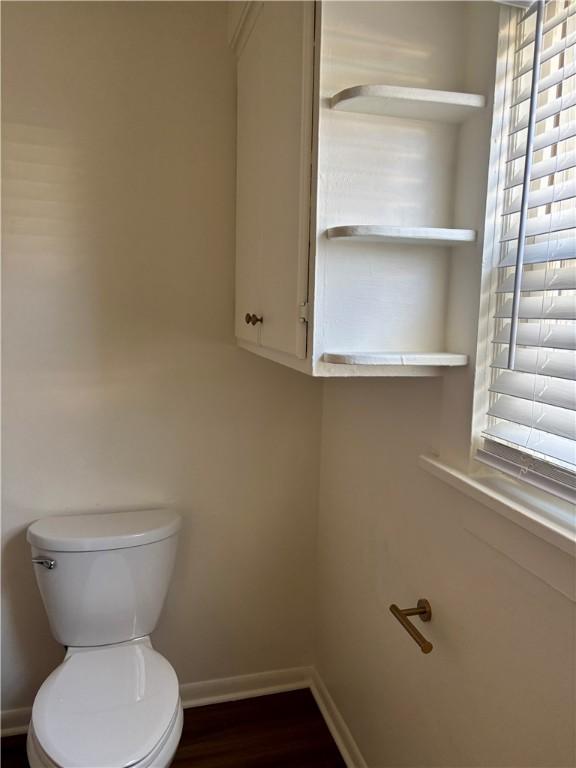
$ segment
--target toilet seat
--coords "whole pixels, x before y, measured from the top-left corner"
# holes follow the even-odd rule
[[[176,674],[168,661],[151,648],[147,640],[112,646],[71,650],[61,665],[50,675],[41,687],[33,705],[31,730],[39,752],[57,766],[80,768],[125,768],[149,763],[148,757],[157,752],[174,730],[179,716],[181,729],[181,708]]]
[[[169,768],[179,743],[183,726],[183,710],[180,706],[175,714],[174,721],[161,741],[153,751],[140,762],[132,764],[129,768]],[[30,768],[67,768],[52,761],[40,746],[34,732],[32,724],[29,727],[27,742],[27,755]]]

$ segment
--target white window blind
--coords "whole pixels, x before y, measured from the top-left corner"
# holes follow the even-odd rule
[[[491,302],[491,365],[489,385],[489,406],[478,459],[570,500],[576,501],[576,82],[576,0],[553,0],[533,3],[528,9],[513,9],[513,31],[506,88],[503,147],[499,180],[500,188],[494,281]]]

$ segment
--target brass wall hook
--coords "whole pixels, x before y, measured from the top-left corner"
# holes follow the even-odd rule
[[[418,615],[422,621],[430,621],[432,617],[432,610],[429,602],[425,599],[419,599],[416,608],[401,609],[395,604],[390,605],[390,610],[395,617],[420,647],[421,651],[427,654],[433,650],[433,646],[420,632],[407,617]]]

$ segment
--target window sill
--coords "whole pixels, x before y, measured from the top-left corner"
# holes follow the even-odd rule
[[[526,486],[500,473],[487,471],[483,468],[473,476],[446,464],[434,456],[420,456],[419,464],[424,470],[495,512],[497,516],[479,515],[475,509],[464,518],[464,526],[471,533],[506,555],[572,600],[576,602],[576,512],[571,504],[532,487]]]

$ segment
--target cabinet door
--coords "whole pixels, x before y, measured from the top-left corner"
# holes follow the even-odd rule
[[[314,9],[312,2],[264,2],[261,6],[238,62],[237,189],[236,302],[236,335],[240,339],[303,359],[306,354],[306,324],[300,320],[301,305],[307,301],[312,126]],[[262,322],[255,325],[245,324],[246,313],[262,316]]]

